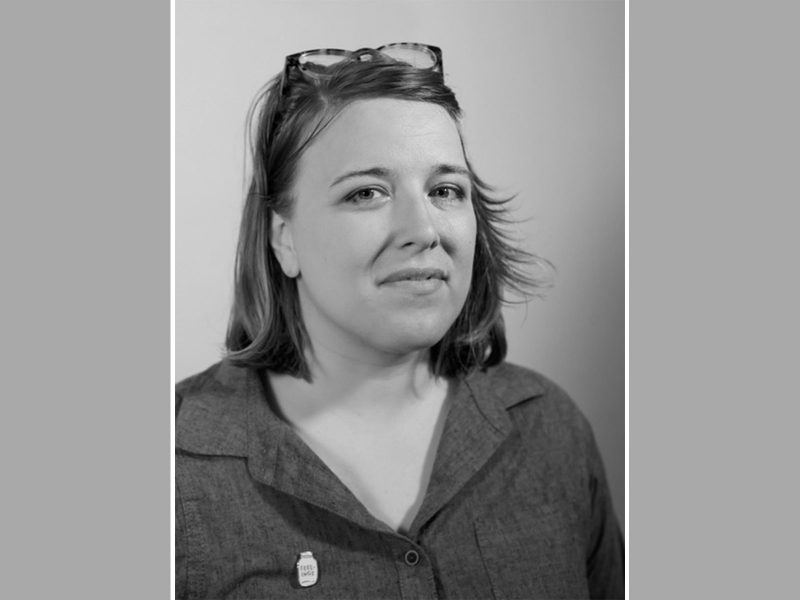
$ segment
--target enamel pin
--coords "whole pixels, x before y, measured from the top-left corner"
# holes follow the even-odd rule
[[[310,587],[317,583],[319,574],[318,565],[313,553],[308,551],[300,553],[296,566],[297,583],[302,587]]]

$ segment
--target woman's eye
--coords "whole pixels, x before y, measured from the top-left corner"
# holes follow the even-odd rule
[[[447,185],[449,186],[440,186],[433,189],[430,193],[431,197],[437,200],[462,201],[465,197],[465,193],[460,187]]]
[[[367,203],[376,200],[386,193],[377,188],[362,188],[350,194],[345,198],[345,202],[358,204],[359,203]]]

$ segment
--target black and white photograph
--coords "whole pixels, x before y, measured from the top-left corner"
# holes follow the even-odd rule
[[[3,314],[3,598],[347,599],[788,598],[796,596],[798,415],[795,395],[799,331],[796,214],[800,157],[797,6],[786,2],[636,2],[608,0],[147,0],[130,3],[3,3]]]
[[[174,25],[174,589],[176,598],[520,598],[626,598],[626,2],[524,2],[175,0]]]

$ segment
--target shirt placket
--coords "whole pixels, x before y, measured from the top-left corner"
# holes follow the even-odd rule
[[[346,487],[285,423],[279,422],[261,399],[249,421],[251,446],[249,463],[252,477],[292,496],[343,517],[362,530],[364,535],[376,535],[382,538],[386,559],[392,560],[397,573],[398,587],[403,600],[439,598],[434,552],[447,552],[446,539],[428,539],[425,533],[426,526],[489,460],[508,436],[510,424],[504,410],[487,416],[485,407],[479,406],[466,383],[453,385],[451,404],[425,498],[407,535],[399,534],[371,515]]]
[[[433,599],[439,598],[433,564],[427,550],[422,546],[406,536],[395,534],[389,538],[387,545],[387,553],[393,557],[397,573],[399,591],[403,600],[410,600]]]

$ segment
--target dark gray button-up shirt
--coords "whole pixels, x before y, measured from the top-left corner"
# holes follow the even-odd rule
[[[450,384],[452,399],[427,493],[407,535],[400,534],[374,518],[300,438],[270,408],[267,389],[258,373],[222,362],[176,386],[176,591],[178,598],[330,598],[334,599],[425,598],[485,599],[494,598],[624,598],[622,539],[611,503],[601,462],[589,424],[559,387],[534,372],[507,363]],[[299,584],[297,563],[302,552],[310,552],[316,564],[316,583],[306,588]]]

